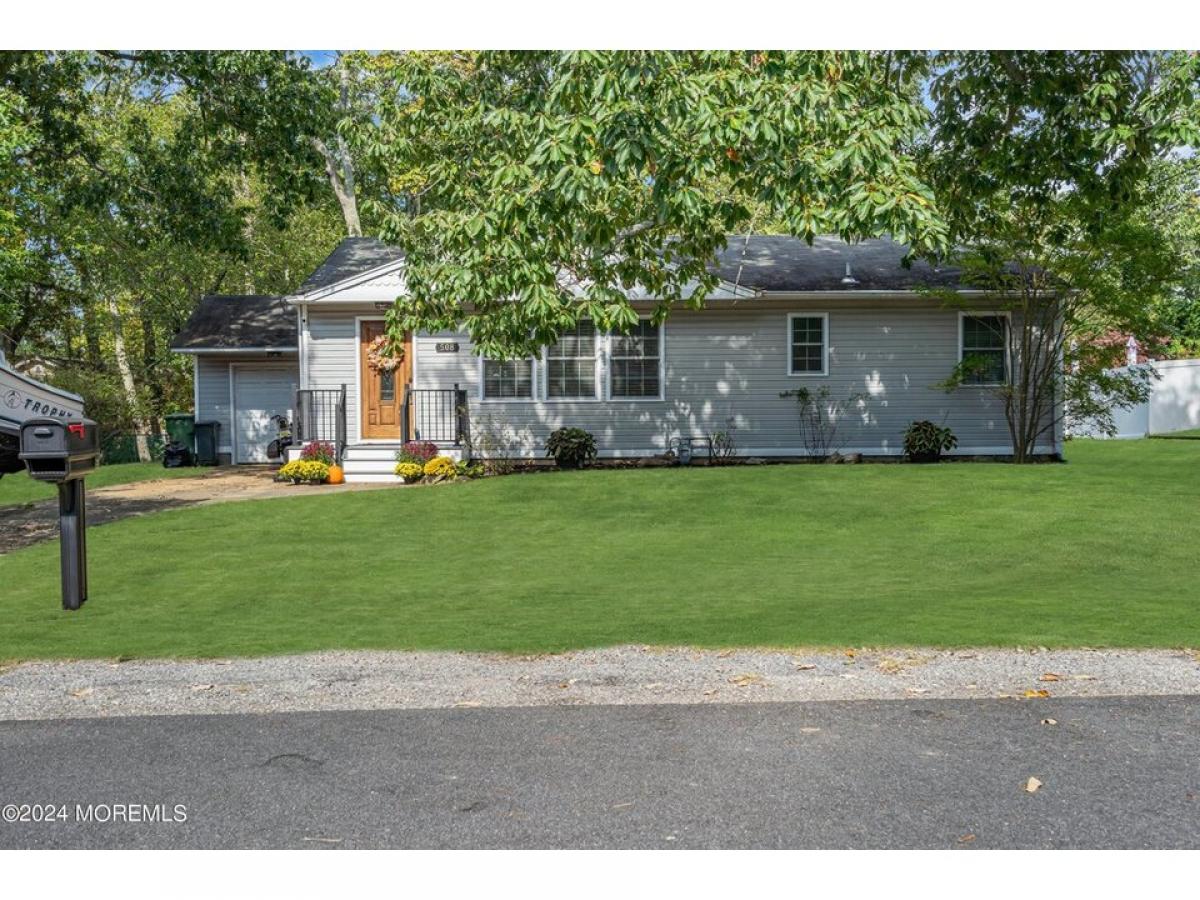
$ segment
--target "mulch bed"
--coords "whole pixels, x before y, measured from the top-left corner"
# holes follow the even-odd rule
[[[20,505],[0,507],[0,555],[44,541],[57,539],[59,523],[57,499]],[[195,500],[173,500],[138,498],[120,498],[96,493],[87,496],[87,516],[89,528],[130,517],[195,504]]]

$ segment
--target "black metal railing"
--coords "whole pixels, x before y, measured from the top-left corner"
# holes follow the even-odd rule
[[[402,415],[402,441],[417,440],[462,446],[467,432],[467,393],[456,384],[450,389],[413,389],[410,384],[405,387]]]
[[[297,390],[293,430],[293,438],[297,445],[313,441],[327,441],[334,445],[337,462],[342,462],[347,441],[346,420],[346,387],[344,383],[339,389]]]

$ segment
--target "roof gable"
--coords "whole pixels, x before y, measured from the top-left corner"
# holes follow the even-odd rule
[[[342,240],[318,267],[302,284],[298,290],[298,294],[309,294],[325,288],[329,288],[345,281],[404,259],[404,253],[400,249],[369,237],[349,237]]]

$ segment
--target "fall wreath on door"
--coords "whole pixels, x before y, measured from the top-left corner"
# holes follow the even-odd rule
[[[393,345],[388,335],[380,335],[371,340],[366,347],[366,361],[369,367],[376,371],[391,372],[400,366],[404,359],[404,352],[403,347],[397,350]]]

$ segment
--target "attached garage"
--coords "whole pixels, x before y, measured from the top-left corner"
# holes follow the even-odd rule
[[[240,464],[266,463],[271,461],[267,453],[268,445],[278,436],[278,427],[272,418],[278,414],[290,422],[293,418],[294,399],[298,385],[298,372],[296,367],[251,363],[231,363],[230,368],[233,397],[231,447],[233,462]]]
[[[279,414],[291,421],[299,379],[296,314],[279,296],[205,296],[186,326],[172,342],[172,350],[193,356],[194,388],[194,411],[197,421],[216,421],[220,425],[218,455],[222,463],[259,464],[271,462],[267,454],[268,444],[278,436],[278,428],[272,417]]]

